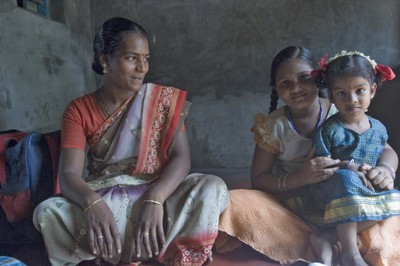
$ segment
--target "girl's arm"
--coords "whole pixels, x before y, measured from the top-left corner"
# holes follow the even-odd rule
[[[368,171],[367,178],[369,179],[376,189],[381,190],[386,190],[393,189],[394,185],[393,172],[396,173],[398,166],[398,155],[389,144],[386,144],[380,157],[377,162],[377,166]]]
[[[338,169],[337,165],[340,161],[325,157],[319,157],[307,160],[301,169],[289,173],[273,174],[273,169],[276,157],[275,155],[262,149],[256,145],[251,169],[251,183],[253,188],[256,189],[271,193],[280,193],[289,190],[295,189],[306,185],[320,182],[330,177]],[[312,150],[310,153],[310,157],[313,152]]]

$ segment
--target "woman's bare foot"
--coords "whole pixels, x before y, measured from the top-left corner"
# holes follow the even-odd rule
[[[316,252],[318,256],[319,261],[324,264],[329,266],[332,264],[333,252],[333,247],[329,240],[323,236],[321,235],[312,235],[310,238],[311,244],[313,248]]]
[[[347,255],[343,254],[343,255],[341,258],[341,265],[352,266],[369,266],[365,261],[360,254],[356,255]]]

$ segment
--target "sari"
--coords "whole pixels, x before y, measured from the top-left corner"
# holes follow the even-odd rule
[[[113,212],[120,233],[122,249],[121,254],[103,260],[113,264],[132,262],[130,251],[132,247],[135,222],[140,214],[141,198],[145,191],[158,180],[168,160],[176,134],[183,129],[183,122],[188,112],[189,105],[185,100],[187,92],[169,87],[148,83],[143,85],[134,98],[129,99],[93,132],[87,136],[88,149],[88,176],[86,180],[89,188],[97,192]],[[156,260],[167,265],[203,265],[212,255],[212,247],[218,232],[219,215],[226,207],[228,200],[226,184],[219,177],[194,173],[186,177],[183,181],[164,203],[164,229],[166,241]],[[50,262],[54,265],[76,265],[82,261],[96,259],[89,251],[85,239],[86,234],[83,210],[77,205],[64,197],[54,197],[43,202],[34,210],[34,225],[43,235]],[[132,259],[138,263],[148,260],[146,252],[142,252],[141,257]]]

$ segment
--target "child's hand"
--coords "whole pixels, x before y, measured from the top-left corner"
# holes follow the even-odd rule
[[[358,174],[364,185],[369,189],[373,191],[375,191],[375,189],[371,182],[367,177],[367,173],[364,171],[357,171]]]
[[[368,173],[372,168],[373,167],[367,164],[364,163],[359,166],[359,171],[364,171],[362,172]]]
[[[356,172],[359,176],[365,186],[369,189],[373,191],[375,191],[375,189],[373,185],[369,179],[367,178],[368,174],[368,171],[372,169],[372,166],[369,165],[364,163],[364,164],[359,165],[355,163],[351,163],[353,164],[349,165],[350,170],[352,170]]]

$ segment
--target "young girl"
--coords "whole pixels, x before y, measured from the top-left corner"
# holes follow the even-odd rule
[[[376,191],[373,186],[366,177],[369,170],[376,165],[388,169],[393,179],[395,178],[395,172],[390,163],[382,161],[377,163],[378,159],[387,143],[388,136],[386,129],[381,122],[365,114],[381,82],[395,78],[393,71],[387,66],[378,65],[367,56],[359,52],[351,52],[343,51],[325,62],[321,62],[322,69],[316,71],[324,84],[328,88],[330,97],[338,110],[338,113],[330,117],[318,130],[314,138],[315,156],[327,157],[341,160],[338,165],[340,169],[324,182],[314,184],[304,191],[308,196],[303,195],[304,212],[300,214],[309,224],[320,230],[336,227],[336,235],[342,246],[341,260],[343,265],[367,266],[357,247],[357,233],[369,227],[379,221],[400,214],[400,192],[396,189]]]

